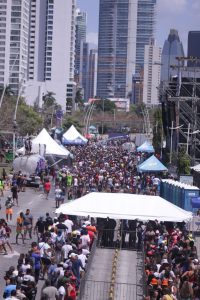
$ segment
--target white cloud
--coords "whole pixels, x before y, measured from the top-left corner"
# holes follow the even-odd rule
[[[94,45],[98,45],[98,33],[96,32],[88,32],[87,35],[87,42]]]

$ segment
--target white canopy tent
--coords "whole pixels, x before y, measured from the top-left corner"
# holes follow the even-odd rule
[[[188,221],[192,219],[192,213],[184,210],[174,205],[162,198],[158,196],[136,195],[132,194],[120,193],[90,193],[78,199],[62,205],[56,210],[57,214],[61,213],[70,215],[85,216],[105,218],[109,217],[115,219],[124,219],[131,220],[138,219],[143,221],[152,220],[180,222],[183,221]]]
[[[88,141],[85,137],[80,134],[74,126],[73,124],[63,135],[63,143],[66,144],[86,144]]]
[[[200,172],[200,164],[196,165],[190,168],[193,170],[197,172]]]
[[[49,134],[46,130],[45,127],[38,135],[38,136],[33,139],[32,142],[32,153],[40,153],[41,155],[41,151],[47,155],[53,155],[59,157],[65,158],[69,156],[70,152],[61,145],[58,144]],[[25,154],[25,148],[23,147],[16,152],[21,153]]]

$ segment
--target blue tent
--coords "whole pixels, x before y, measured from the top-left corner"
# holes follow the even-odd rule
[[[137,152],[143,152],[150,153],[154,153],[155,151],[153,147],[149,142],[145,141],[142,145],[137,148]]]
[[[138,167],[138,171],[141,172],[158,172],[167,171],[167,168],[153,155],[141,164]]]

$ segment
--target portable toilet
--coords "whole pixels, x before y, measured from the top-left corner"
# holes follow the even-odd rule
[[[195,197],[199,197],[199,190],[200,192],[199,188],[195,187],[196,186],[185,185],[184,190],[184,197],[183,202],[184,200],[184,204],[183,208],[188,211],[193,211],[192,205],[191,203],[191,199]]]

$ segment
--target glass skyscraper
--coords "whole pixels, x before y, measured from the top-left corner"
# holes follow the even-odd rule
[[[137,7],[137,2],[134,0],[100,0],[99,21],[99,31],[98,54],[97,92],[97,96],[104,98],[109,97],[125,97],[128,92],[131,88],[132,73],[135,67],[134,59],[136,43],[136,29]]]
[[[189,60],[187,65],[189,66],[187,67],[200,67],[200,31],[189,31],[188,36],[188,57],[196,58],[199,60],[197,61],[192,61]]]
[[[145,45],[149,45],[150,39],[154,38],[155,28],[155,17],[157,0],[138,0],[137,19],[137,29],[136,50],[136,73],[140,73],[140,71],[142,71],[144,67],[144,59]]]
[[[132,75],[141,70],[144,65],[144,51],[145,45],[148,45],[150,40],[154,35],[155,14],[156,0],[100,0],[99,23],[98,63],[97,88],[97,96],[104,98],[109,97],[127,97],[128,93],[132,90]]]
[[[172,76],[177,74],[177,70],[171,68],[172,64],[174,66],[178,66],[178,61],[175,57],[182,57],[184,56],[184,52],[182,43],[179,38],[178,31],[174,29],[171,29],[168,38],[165,42],[163,47],[161,61],[161,81],[168,81],[171,77]]]

